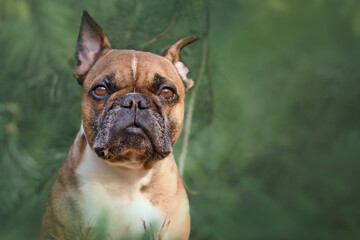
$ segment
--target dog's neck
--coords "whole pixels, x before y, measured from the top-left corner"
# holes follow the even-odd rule
[[[87,179],[87,181],[91,180],[101,182],[106,184],[113,183],[117,185],[131,186],[138,185],[140,187],[148,184],[153,176],[157,173],[162,164],[165,159],[159,162],[154,166],[150,169],[140,168],[130,168],[122,166],[117,166],[106,162],[98,157],[91,148],[88,143],[87,144],[79,166],[76,170],[77,175],[83,178]]]
[[[87,144],[84,150],[80,164],[75,170],[79,188],[81,195],[79,202],[80,210],[83,221],[85,223],[84,227],[96,227],[99,220],[105,217],[108,224],[106,227],[111,236],[120,237],[124,237],[131,236],[131,238],[139,239],[144,234],[144,230],[154,225],[161,225],[167,217],[164,214],[159,208],[152,205],[149,199],[145,197],[146,191],[154,191],[151,189],[156,188],[154,183],[158,172],[159,172],[164,161],[159,161],[156,166],[150,169],[146,169],[142,168],[138,169],[129,168],[121,166],[113,166],[98,157],[88,144]]]

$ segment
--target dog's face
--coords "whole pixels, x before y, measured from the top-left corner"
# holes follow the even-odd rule
[[[99,157],[109,162],[130,167],[151,167],[151,163],[164,158],[171,153],[173,145],[180,134],[182,127],[184,111],[184,99],[186,90],[192,86],[193,82],[186,77],[188,70],[183,63],[179,61],[180,50],[185,45],[195,40],[193,37],[180,40],[168,49],[163,56],[150,53],[131,50],[114,50],[110,48],[110,44],[105,34],[86,12],[84,12],[81,25],[77,47],[76,57],[78,61],[74,70],[74,75],[83,87],[82,115],[83,125],[87,140]]]
[[[88,73],[83,84],[83,95],[82,112],[84,129],[89,143],[100,157],[113,161],[128,161],[132,159],[157,160],[165,157],[172,151],[172,146],[179,135],[182,127],[185,87],[183,83],[171,62],[163,57],[154,54],[127,50],[111,50],[98,60]]]

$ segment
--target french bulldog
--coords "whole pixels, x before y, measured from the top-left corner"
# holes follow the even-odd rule
[[[109,40],[100,26],[84,11],[81,22],[76,49],[76,63],[73,73],[83,90],[82,109],[82,125],[51,189],[41,226],[40,239],[91,239],[100,224],[108,239],[142,239],[149,231],[153,239],[189,239],[190,221],[188,198],[172,153],[172,149],[182,129],[184,114],[184,95],[193,85],[193,81],[187,77],[189,70],[180,60],[180,51],[186,45],[194,41],[197,37],[188,37],[180,40],[171,46],[161,55],[141,51],[112,49]]]

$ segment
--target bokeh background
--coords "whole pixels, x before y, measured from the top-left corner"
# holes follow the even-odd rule
[[[96,1],[0,0],[0,239],[35,239],[49,189],[81,124],[80,107],[82,90],[72,75],[75,47],[82,12],[85,8],[104,29],[114,47],[136,49],[160,53],[176,40],[189,35],[199,35],[199,40],[183,50],[182,59],[189,67],[198,89],[190,91],[187,100],[194,96],[195,102],[189,135],[184,175],[191,205],[192,225],[191,239],[360,239],[360,110],[360,2],[356,0],[255,0],[211,1],[193,0],[175,1],[118,0]],[[179,159],[184,145],[184,133],[175,146],[175,155]]]

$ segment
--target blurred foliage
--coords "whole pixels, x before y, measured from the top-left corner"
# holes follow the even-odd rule
[[[127,0],[90,1],[0,0],[0,7],[0,151],[0,239],[35,239],[50,186],[79,128],[81,120],[81,89],[72,76],[73,56],[82,10],[86,8],[104,29],[114,48],[131,48],[160,53],[180,37],[197,34],[201,39],[183,50],[182,57],[191,70],[190,76],[196,81],[199,71],[204,40],[208,38],[206,69],[197,93],[184,177],[188,189],[192,216],[192,239],[360,239],[359,179],[360,157],[360,114],[358,106],[360,99],[360,43],[360,2],[356,0],[312,0],[294,1],[278,0],[188,1],[164,1]],[[175,156],[179,156],[183,140],[182,136],[176,145]]]

